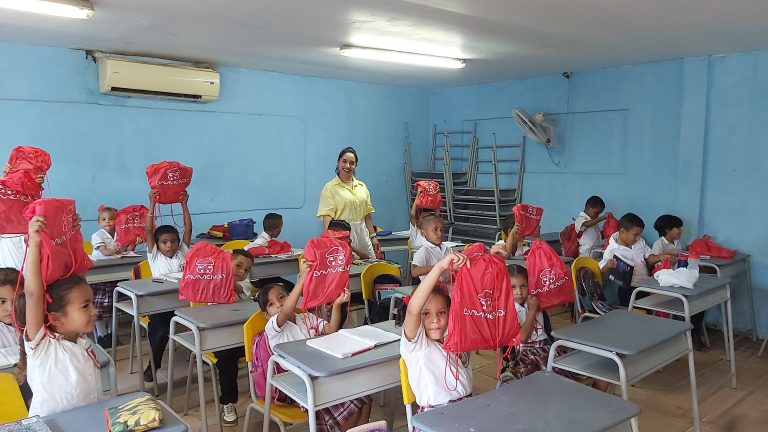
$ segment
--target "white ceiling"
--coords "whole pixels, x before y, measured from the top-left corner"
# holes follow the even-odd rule
[[[0,9],[0,41],[86,49],[195,61],[312,76],[379,83],[435,87],[493,82],[515,78],[700,55],[768,49],[768,0],[755,0],[325,0],[94,0],[96,13],[93,19],[85,21],[46,17]],[[348,44],[436,54],[470,59],[464,70],[449,70],[393,65],[344,57],[338,54],[338,46]]]

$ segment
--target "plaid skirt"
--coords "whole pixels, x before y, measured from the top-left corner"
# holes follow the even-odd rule
[[[540,341],[526,342],[516,347],[511,357],[510,362],[505,369],[517,379],[519,379],[539,371],[546,370],[550,348],[544,339]],[[579,379],[580,375],[554,367],[553,371],[558,374],[567,378],[574,379]]]
[[[118,282],[101,282],[99,283],[91,283],[90,285],[93,291],[93,300],[94,306],[97,312],[97,319],[101,320],[104,319],[109,319],[112,317],[113,307],[113,293]]]
[[[372,402],[371,396],[365,396],[363,397],[340,403],[327,408],[316,411],[317,429],[318,432],[333,432],[341,429],[341,425],[353,418],[364,405]]]

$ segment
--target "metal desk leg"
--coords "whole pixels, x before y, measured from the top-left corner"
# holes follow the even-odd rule
[[[190,322],[176,316],[171,319],[169,331],[169,339],[168,343],[169,355],[167,403],[170,407],[171,405],[173,390],[173,375],[174,366],[173,361],[176,330],[176,325],[179,324],[191,330],[194,336],[194,354],[196,359],[199,401],[199,406],[201,418],[201,432],[208,432],[207,413],[205,399],[205,395],[203,367],[200,332],[198,328]],[[214,381],[212,385],[218,385]]]
[[[730,294],[730,285],[726,285],[727,295],[728,299],[726,303],[727,312],[728,330],[729,335],[728,340],[729,344],[729,348],[731,355],[730,361],[732,384],[732,388],[736,389],[736,377],[735,354],[733,328],[732,305]]]
[[[747,288],[749,304],[750,315],[751,319],[751,324],[752,340],[757,341],[756,322],[753,294],[751,279],[751,274],[750,259],[748,256],[744,261],[746,269]]]
[[[699,432],[700,428],[699,410],[696,379],[695,373],[694,354],[691,333],[689,330],[686,334],[689,350],[688,357],[689,379],[690,380],[692,404],[692,412],[694,424],[694,431]]]

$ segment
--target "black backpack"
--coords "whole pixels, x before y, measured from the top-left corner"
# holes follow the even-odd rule
[[[389,288],[403,286],[402,281],[395,276],[388,274],[382,274],[375,277],[373,282],[374,288],[374,300],[368,303],[369,313],[369,324],[372,324],[389,320],[389,313],[391,300],[395,299],[395,309],[397,309],[402,302],[401,298],[390,297],[378,300],[377,292],[385,292]]]
[[[578,294],[581,307],[588,312],[596,312],[602,315],[614,309],[607,301],[602,285],[596,278],[592,270],[586,267],[580,267],[576,273]]]

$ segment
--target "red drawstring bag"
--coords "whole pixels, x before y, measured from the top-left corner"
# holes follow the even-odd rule
[[[532,245],[526,262],[529,294],[536,296],[539,300],[539,309],[545,310],[555,306],[574,302],[574,288],[570,272],[564,263],[552,247],[542,240],[535,240]]]
[[[27,221],[31,220],[34,216],[42,216],[45,220],[45,229],[41,234],[41,271],[45,286],[72,275],[84,275],[93,264],[91,260],[84,251],[82,235],[75,223],[76,207],[74,199],[42,198],[31,203],[24,209],[23,214]]]
[[[126,246],[134,246],[140,242],[146,242],[146,236],[145,231],[147,215],[149,211],[147,207],[143,205],[131,205],[117,211],[115,219],[116,240],[118,244]]]
[[[146,173],[149,183],[150,189],[157,189],[159,193],[157,204],[168,204],[179,203],[181,194],[185,192],[191,182],[192,178],[193,169],[178,162],[172,161],[165,161],[150,165],[146,169]]]
[[[292,251],[290,243],[276,240],[272,239],[273,240],[269,240],[266,246],[257,246],[247,249],[248,252],[255,257],[284,254]]]
[[[710,236],[705,235],[702,237],[694,240],[689,246],[689,252],[701,256],[709,256],[715,258],[732,259],[736,255],[736,251],[731,249],[726,248],[719,245],[712,240]]]
[[[655,275],[655,273],[661,270],[666,269],[672,269],[672,262],[670,258],[666,257],[659,262],[653,267],[651,275]]]
[[[347,231],[340,232],[326,231],[321,237],[310,239],[304,249],[304,259],[313,263],[304,281],[303,290],[302,309],[306,310],[333,303],[349,285],[349,273],[352,260],[352,251],[348,243],[340,240],[338,236],[350,236]]]
[[[189,250],[185,256],[186,263],[179,286],[179,299],[199,303],[235,303],[236,299],[235,286],[231,262],[231,254],[207,242],[198,242]]]
[[[33,182],[29,185],[30,189],[22,192],[40,198],[42,191],[42,186],[33,180],[38,176],[46,174],[51,165],[51,161],[50,154],[44,150],[35,147],[27,146],[17,146],[11,150],[8,161],[11,168],[9,174],[25,171],[31,175]]]
[[[418,207],[432,209],[438,209],[442,207],[442,197],[440,191],[440,187],[437,182],[428,180],[416,181],[414,187],[421,193],[415,203]]]
[[[476,243],[466,248],[463,252],[469,259],[469,267],[464,266],[454,271],[455,279],[451,293],[451,305],[446,336],[443,345],[446,351],[457,353],[479,350],[497,350],[502,347],[508,347],[519,345],[519,324],[514,303],[514,298],[506,265],[503,258],[487,253],[482,243]]]
[[[602,231],[602,235],[605,240],[609,239],[614,234],[619,231],[619,222],[615,217],[611,215],[604,220]]]
[[[28,232],[28,222],[23,214],[24,208],[40,197],[24,193],[30,181],[37,186],[31,174],[26,171],[18,171],[20,172],[11,173],[0,179],[0,224],[0,234],[23,234]]]
[[[568,257],[575,258],[579,256],[579,240],[583,233],[581,232],[577,232],[575,228],[575,224],[571,223],[562,230],[559,236],[562,248],[563,256]]]
[[[515,223],[520,229],[520,234],[523,236],[529,236],[533,235],[540,224],[543,213],[543,208],[533,206],[525,204],[518,204],[513,207],[513,211],[515,219]]]

